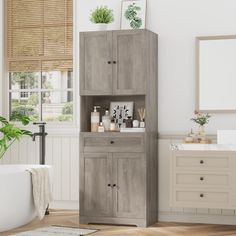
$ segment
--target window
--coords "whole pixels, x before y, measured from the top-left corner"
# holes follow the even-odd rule
[[[18,114],[25,114],[30,116],[32,120],[55,121],[67,121],[71,122],[73,119],[73,96],[74,92],[73,81],[73,11],[72,0],[7,0],[7,31],[8,37],[7,41],[8,55],[9,89],[9,111],[11,119],[15,120]]]

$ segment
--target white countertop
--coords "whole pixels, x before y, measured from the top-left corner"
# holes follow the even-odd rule
[[[206,151],[236,151],[236,145],[222,144],[171,144],[171,150],[177,150],[181,151],[185,150]]]

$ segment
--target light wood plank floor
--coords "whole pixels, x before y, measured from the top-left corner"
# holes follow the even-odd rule
[[[120,226],[89,225],[79,225],[79,216],[78,212],[74,211],[59,210],[55,211],[51,210],[50,215],[45,217],[41,222],[36,220],[29,224],[20,228],[4,233],[0,233],[1,236],[5,236],[12,235],[16,233],[50,225],[59,225],[75,227],[79,226],[83,228],[88,228],[101,229],[96,233],[91,235],[98,236],[147,236],[232,236],[236,236],[236,226],[214,225],[194,224],[172,223],[159,223],[147,228],[128,227]]]

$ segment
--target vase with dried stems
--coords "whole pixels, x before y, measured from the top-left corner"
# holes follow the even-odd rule
[[[146,111],[145,113],[145,108],[139,108],[138,111],[140,119],[140,128],[145,128],[145,115]]]

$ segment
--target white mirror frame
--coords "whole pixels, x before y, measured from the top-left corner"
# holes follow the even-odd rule
[[[201,109],[200,104],[200,63],[200,42],[204,40],[221,40],[236,39],[236,35],[230,35],[228,36],[210,36],[196,37],[196,48],[195,46],[196,52],[196,80],[195,78],[196,83],[195,104],[195,108],[196,110],[201,112],[218,113],[236,113],[236,108],[231,109],[225,108],[227,109]],[[235,108],[236,106],[236,100],[235,102]],[[235,90],[236,92],[236,89]]]

